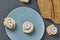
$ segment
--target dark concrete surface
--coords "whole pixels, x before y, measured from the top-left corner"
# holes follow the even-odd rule
[[[3,25],[3,21],[5,17],[9,14],[10,11],[18,7],[23,7],[21,6],[29,7],[35,9],[38,13],[39,11],[39,10],[37,6],[37,1],[35,0],[30,0],[32,1],[28,4],[20,3],[20,1],[18,0],[0,0],[0,40],[10,40],[10,39],[7,35],[5,31],[5,29]],[[54,36],[49,36],[46,32],[46,30],[44,34],[44,35],[41,40],[60,40],[60,25],[56,24],[55,24],[50,20],[48,20],[44,19],[45,27],[45,29],[48,25],[53,24],[58,28],[58,34]],[[28,11],[28,10],[27,9],[27,11]]]

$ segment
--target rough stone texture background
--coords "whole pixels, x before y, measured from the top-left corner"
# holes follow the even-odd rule
[[[28,4],[20,3],[20,1],[18,0],[0,0],[0,40],[10,40],[10,39],[7,35],[5,31],[5,29],[3,25],[3,21],[5,17],[9,14],[9,12],[15,8],[20,7],[24,6],[22,7],[26,6],[24,7],[29,7],[35,9],[38,13],[39,11],[37,4],[37,1],[35,0],[30,0],[32,1]],[[56,24],[55,24],[50,20],[48,20],[44,19],[45,27],[45,29],[48,25],[53,24],[58,28],[58,34],[54,36],[49,36],[46,32],[46,30],[44,34],[44,35],[41,40],[60,40],[60,25]]]

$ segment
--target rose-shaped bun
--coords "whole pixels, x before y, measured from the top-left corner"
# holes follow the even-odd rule
[[[27,3],[31,0],[20,0],[20,2]]]
[[[26,33],[31,33],[33,31],[34,27],[32,23],[30,22],[24,22],[23,27],[23,32]]]
[[[57,34],[57,29],[53,24],[49,26],[48,26],[46,30],[49,35],[53,35]]]
[[[10,29],[15,29],[15,20],[13,18],[9,17],[5,18],[3,23],[5,27],[9,28]]]

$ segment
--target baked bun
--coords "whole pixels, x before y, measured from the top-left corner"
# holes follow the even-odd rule
[[[30,22],[24,22],[23,27],[23,32],[26,33],[31,33],[33,31],[34,27],[32,23]]]
[[[5,27],[9,28],[10,29],[15,29],[15,20],[13,18],[9,17],[5,18],[3,23]]]
[[[27,3],[31,0],[20,0],[20,2]]]
[[[49,35],[53,35],[57,34],[57,29],[53,24],[49,26],[48,26],[46,30]]]

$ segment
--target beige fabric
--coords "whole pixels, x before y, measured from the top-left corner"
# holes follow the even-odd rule
[[[53,21],[58,24],[60,24],[60,0],[52,0],[54,7],[54,16],[53,14],[54,18]]]
[[[41,12],[43,18],[50,18],[51,16],[52,11],[53,12],[52,8],[53,10],[51,0],[37,0],[38,6]]]
[[[52,20],[54,23],[60,24],[60,0],[37,0],[38,6],[40,11],[43,18]]]

